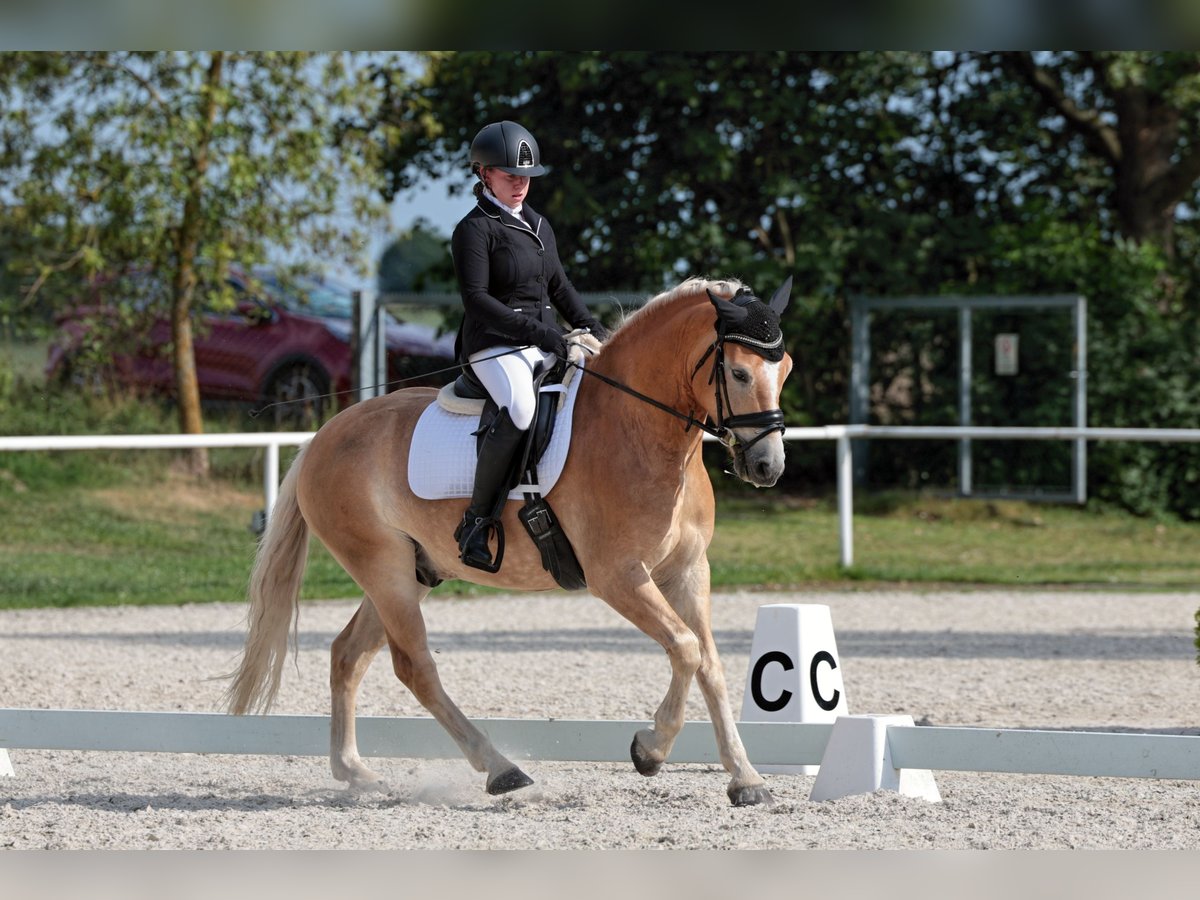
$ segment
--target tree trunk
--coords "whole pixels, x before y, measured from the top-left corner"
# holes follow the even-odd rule
[[[1127,88],[1117,92],[1115,97],[1118,116],[1118,131],[1122,152],[1116,167],[1116,204],[1124,235],[1140,243],[1148,241],[1162,247],[1167,254],[1173,254],[1172,240],[1176,209],[1183,195],[1170,193],[1165,187],[1173,166],[1172,156],[1179,142],[1179,112],[1153,100],[1141,88]]]
[[[218,107],[216,92],[221,83],[224,53],[217,51],[212,53],[202,91],[204,95],[199,133],[192,153],[191,170],[176,242],[177,257],[172,289],[172,335],[174,351],[174,367],[181,432],[187,434],[203,434],[203,423],[195,362],[191,316],[192,305],[197,279],[195,264],[200,240],[204,183],[210,159],[210,141]],[[191,451],[189,469],[197,476],[206,477],[209,472],[208,449],[198,448]]]
[[[1113,208],[1123,235],[1136,242],[1156,244],[1168,256],[1174,255],[1173,236],[1177,206],[1190,195],[1200,174],[1200,151],[1196,147],[1180,150],[1181,111],[1166,94],[1153,92],[1138,84],[1113,85],[1105,58],[1088,55],[1087,62],[1097,83],[1105,85],[1116,115],[1115,125],[1098,110],[1079,106],[1068,94],[1057,71],[1038,65],[1029,51],[1001,53],[1005,65],[1038,93],[1049,110],[1063,116],[1071,130],[1081,136],[1095,154],[1111,165],[1114,175]]]

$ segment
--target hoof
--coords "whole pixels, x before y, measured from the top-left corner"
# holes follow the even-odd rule
[[[534,781],[516,766],[488,779],[486,790],[489,795],[499,795],[511,792],[532,785]]]
[[[351,780],[348,784],[346,789],[348,793],[355,795],[377,792],[384,794],[391,794],[392,790],[389,784],[385,781],[376,777],[375,779]]]
[[[341,765],[333,767],[333,776],[335,780],[342,781],[347,783],[346,791],[352,794],[360,794],[374,792],[378,792],[387,794],[391,793],[390,785],[382,778],[373,771],[360,763],[356,765]]]
[[[775,801],[769,790],[765,785],[761,784],[736,788],[730,787],[727,792],[734,807],[739,807],[757,805],[772,805]]]
[[[630,750],[632,761],[638,773],[648,777],[656,775],[660,770],[662,766],[662,761],[654,760],[645,755],[638,740],[638,738],[635,734]]]

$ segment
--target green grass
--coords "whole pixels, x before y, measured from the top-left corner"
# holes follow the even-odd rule
[[[853,588],[874,584],[1112,587],[1135,589],[1200,589],[1200,523],[1137,517],[1110,509],[940,498],[919,495],[858,493],[854,518],[854,567],[839,567],[838,520],[833,499],[799,500],[775,491],[731,491],[719,500],[717,530],[709,554],[715,588]],[[165,451],[0,453],[0,608],[241,601],[257,541],[249,528],[252,514],[262,506],[261,449],[211,450],[213,478],[200,484],[174,470],[175,453]],[[98,398],[46,391],[40,383],[40,353],[0,358],[0,434],[157,433],[176,429],[170,409],[133,397]],[[358,596],[359,590],[318,542],[314,542],[302,595],[309,599]],[[231,413],[208,417],[208,431],[246,431],[244,417]],[[486,589],[452,581],[435,590],[440,595],[487,593]]]
[[[241,601],[256,546],[249,527],[253,511],[261,506],[261,494],[218,484],[205,486],[179,476],[158,475],[114,487],[12,491],[13,481],[0,483],[0,607],[25,607]],[[352,596],[355,586],[321,546],[313,550],[304,595],[308,597]]]
[[[886,507],[859,510],[854,519],[856,566],[840,569],[836,512],[829,502],[790,503],[764,494],[761,500],[722,500],[710,558],[715,588],[861,587],[867,584],[1119,587],[1126,589],[1195,589],[1200,583],[1196,554],[1200,525],[1138,519],[1124,514],[1015,503],[894,498]],[[31,489],[11,475],[0,457],[0,608],[241,601],[256,544],[248,523],[263,499],[257,487],[216,480],[204,485],[168,471],[134,470],[123,479],[110,473],[103,485]],[[318,542],[314,542],[302,596],[312,599],[358,596],[357,588]],[[452,582],[437,588],[438,595],[472,594],[482,589]]]
[[[853,517],[854,565],[847,571],[839,566],[838,522],[832,503],[788,504],[742,500],[723,502],[710,555],[715,586],[756,585],[788,587],[805,584],[866,582],[1024,586],[1051,585],[1148,589],[1194,589],[1200,586],[1199,524],[1139,518],[1115,511],[1026,503],[887,495],[863,500]]]
[[[0,608],[233,601],[242,600],[256,544],[249,527],[253,513],[262,506],[262,449],[215,449],[209,452],[213,478],[200,484],[174,471],[178,453],[167,451],[0,452]],[[177,428],[172,409],[160,402],[127,395],[93,397],[82,393],[46,390],[40,372],[45,346],[6,344],[0,359],[0,434],[171,433]],[[305,597],[351,597],[355,586],[324,549],[314,545],[305,586]],[[250,431],[244,412],[227,411],[207,414],[206,431]],[[294,451],[284,449],[281,462],[285,467]]]

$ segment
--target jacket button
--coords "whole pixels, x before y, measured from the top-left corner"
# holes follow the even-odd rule
[[[544,250],[540,249],[537,251],[539,256],[543,256],[544,254]]]

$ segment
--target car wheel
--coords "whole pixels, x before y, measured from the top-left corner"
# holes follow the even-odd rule
[[[287,365],[272,377],[264,393],[266,408],[276,427],[294,430],[314,430],[321,425],[332,399],[329,395],[329,378],[320,367],[313,363],[299,362]]]

